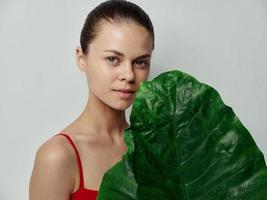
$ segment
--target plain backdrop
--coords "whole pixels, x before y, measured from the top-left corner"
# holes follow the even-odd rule
[[[85,105],[87,98],[87,84],[84,74],[79,71],[75,63],[75,49],[79,44],[79,35],[87,13],[102,1],[46,0],[0,0],[0,99],[0,124],[1,128],[0,153],[1,162],[0,167],[0,200],[28,200],[28,187],[36,150],[43,142],[63,128],[79,115]],[[152,0],[140,0],[135,2],[149,14],[154,25],[155,33],[155,49],[151,69],[150,80],[163,71],[177,69],[193,75],[200,81],[213,86],[220,94],[224,102],[232,108],[243,124],[247,128],[266,157],[267,153],[266,133],[267,127],[267,81],[266,77],[267,37],[267,0],[261,0]],[[128,117],[131,110],[131,106],[127,111]]]

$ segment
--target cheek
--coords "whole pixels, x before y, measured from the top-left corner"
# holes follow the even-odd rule
[[[87,79],[88,83],[88,86],[92,89],[90,90],[95,90],[94,88],[98,86],[102,83],[101,76],[101,72],[95,67],[98,66],[93,63],[90,63],[90,65],[87,65],[86,74]]]
[[[149,70],[143,70],[145,71],[140,71],[138,74],[138,84],[142,81],[147,80],[149,75]]]
[[[88,81],[88,84],[92,91],[97,92],[95,93],[104,92],[110,90],[111,84],[113,80],[113,74],[102,64],[101,66],[101,63],[95,63],[94,65],[89,67],[86,73]]]

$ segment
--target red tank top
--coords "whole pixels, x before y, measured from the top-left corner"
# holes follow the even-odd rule
[[[96,190],[88,189],[84,188],[84,180],[83,176],[82,165],[78,151],[75,145],[70,136],[62,132],[56,135],[61,135],[65,136],[68,140],[70,144],[73,148],[76,154],[77,158],[78,168],[79,166],[80,184],[78,190],[71,194],[71,200],[95,200],[97,199],[98,191]]]

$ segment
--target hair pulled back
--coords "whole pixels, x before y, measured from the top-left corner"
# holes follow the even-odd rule
[[[151,21],[149,17],[142,8],[135,4],[131,2],[124,0],[108,0],[101,3],[92,10],[87,16],[82,29],[80,37],[80,43],[83,53],[87,55],[89,45],[97,35],[101,23],[106,22],[111,22],[109,23],[126,21],[130,20],[142,26],[150,33],[153,43],[153,50],[154,48],[154,29]]]

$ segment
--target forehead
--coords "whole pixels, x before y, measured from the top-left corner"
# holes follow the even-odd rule
[[[111,23],[107,22],[101,24],[98,30],[98,32],[95,38],[90,45],[90,50],[100,53],[107,49],[115,49],[126,54],[130,54],[141,53],[146,52],[147,53],[152,51],[152,39],[149,32],[142,26],[133,22]]]

